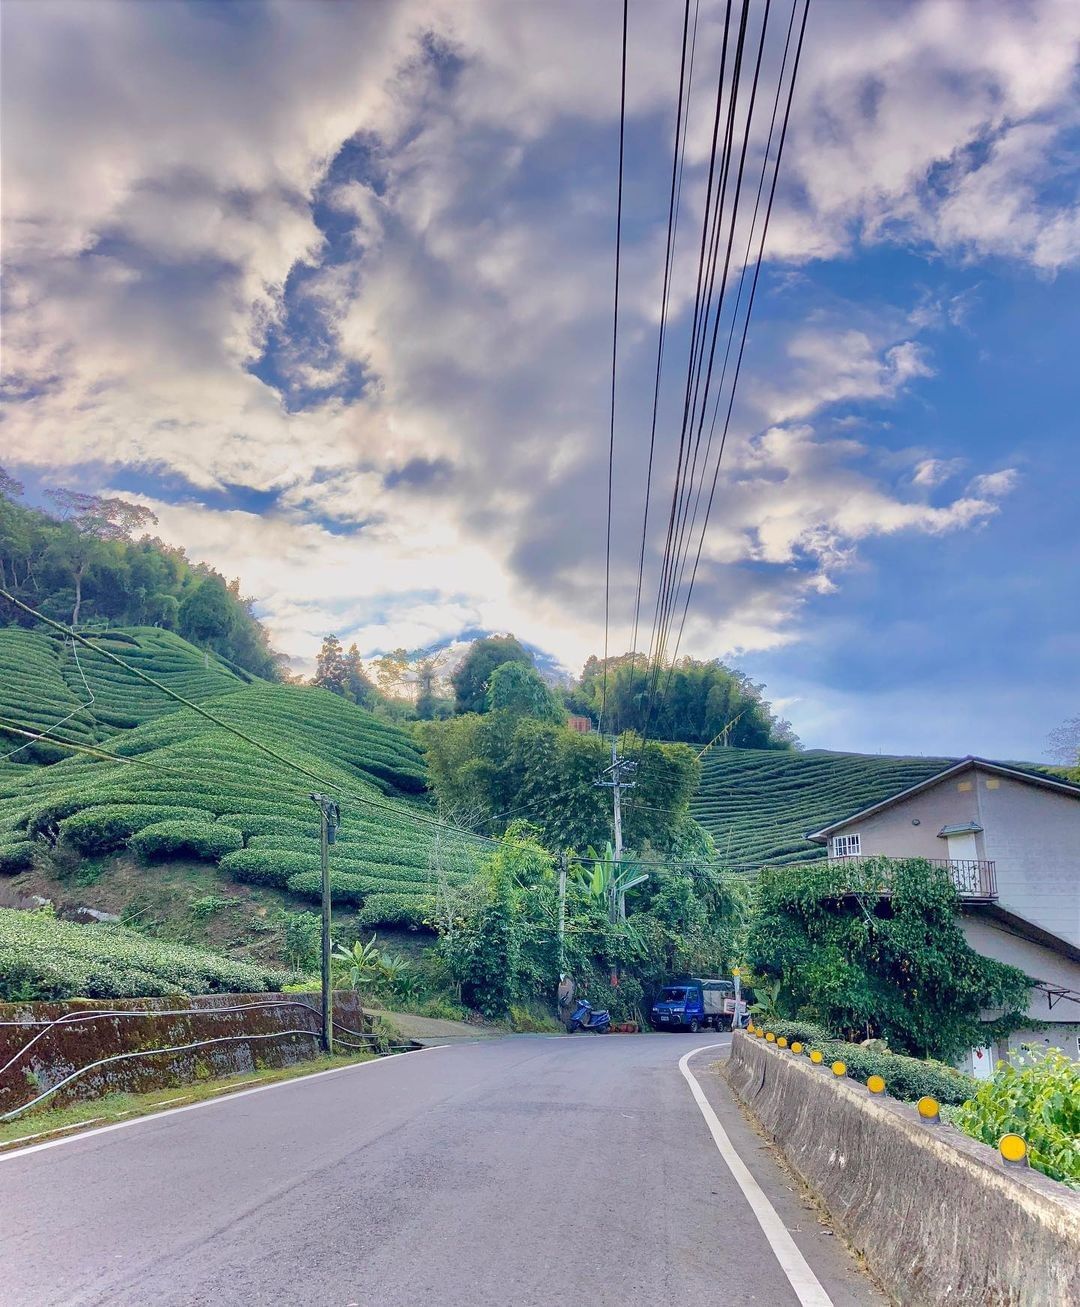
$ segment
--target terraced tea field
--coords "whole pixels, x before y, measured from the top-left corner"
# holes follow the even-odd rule
[[[151,628],[132,628],[90,637],[97,648],[93,650],[58,637],[12,627],[0,628],[0,754],[19,749],[17,756],[55,762],[64,752],[42,742],[33,744],[3,728],[6,723],[75,743],[97,743],[121,729],[131,728],[175,710],[177,704],[162,692],[113,664],[100,650],[107,650],[185,697],[199,703],[244,686],[253,679],[246,673],[239,674],[214,655],[205,653],[172,632]]]
[[[690,808],[694,817],[713,835],[720,858],[731,865],[783,864],[826,856],[825,847],[805,840],[806,833],[938,773],[954,759],[853,754],[824,751],[789,752],[716,748],[703,759],[702,781]]]
[[[142,631],[109,636],[109,648],[206,709],[223,725],[217,725],[88,650],[78,655],[95,701],[82,709],[71,676],[82,677],[69,647],[35,633],[0,631],[6,694],[0,717],[117,755],[115,759],[75,755],[53,765],[0,761],[0,873],[12,874],[32,865],[35,851],[62,848],[88,858],[129,849],[141,857],[150,878],[156,865],[174,858],[200,859],[218,866],[223,878],[275,887],[316,901],[319,896],[319,828],[311,791],[322,790],[339,800],[343,820],[331,861],[336,901],[356,905],[362,924],[418,925],[430,916],[438,887],[470,875],[488,845],[479,839],[434,825],[421,797],[427,778],[422,753],[407,733],[318,688],[245,681],[166,632]],[[269,756],[258,745],[271,747],[284,761]]]

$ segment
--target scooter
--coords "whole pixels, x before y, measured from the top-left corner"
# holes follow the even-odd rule
[[[594,1010],[586,1000],[579,998],[575,1009],[566,1025],[567,1032],[572,1034],[581,1029],[589,1030],[593,1033],[600,1034],[609,1033],[611,1025],[611,1018],[608,1010]]]

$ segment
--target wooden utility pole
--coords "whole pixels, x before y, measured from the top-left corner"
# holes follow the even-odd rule
[[[567,857],[565,852],[561,855],[558,885],[558,967],[560,980],[566,969],[565,948],[567,875]]]
[[[340,814],[338,804],[327,796],[313,793],[310,797],[320,810],[321,904],[321,977],[322,1047],[329,1056],[333,1051],[333,1029],[331,971],[331,916],[332,906],[329,867],[329,845],[335,842],[337,828],[340,823]]]
[[[623,853],[621,791],[634,788],[634,782],[624,778],[633,774],[637,764],[633,761],[619,756],[616,738],[611,738],[611,765],[603,772],[610,780],[599,779],[593,783],[601,788],[611,788],[613,795],[614,856],[614,869],[609,907],[609,916],[612,921],[625,919],[625,895],[617,889],[617,879]]]

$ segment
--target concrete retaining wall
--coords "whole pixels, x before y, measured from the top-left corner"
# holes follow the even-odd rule
[[[906,1307],[940,1307],[941,1303],[985,1307],[1062,1307],[1080,1302],[1080,1195],[1032,1170],[1006,1170],[995,1151],[947,1126],[921,1125],[912,1106],[872,1095],[856,1083],[740,1032],[734,1035],[725,1077],[802,1180],[811,1188],[896,1301]]]
[[[115,1054],[182,1045],[225,1036],[263,1036],[291,1030],[320,1032],[319,994],[260,994],[240,995],[221,994],[117,1001],[93,1000],[0,1004],[0,1069],[44,1028],[30,1024],[78,1014],[147,1012],[147,1017],[108,1016],[51,1027],[0,1076],[0,1114],[18,1107],[80,1068]],[[304,1033],[254,1039],[238,1038],[182,1053],[137,1057],[114,1062],[81,1076],[45,1102],[51,1107],[112,1092],[141,1092],[270,1067],[283,1067],[311,1058],[319,1051],[319,1041]],[[343,991],[334,994],[335,1020],[357,1032],[371,1028],[355,993]],[[257,1005],[253,1010],[230,1012],[221,1009]]]

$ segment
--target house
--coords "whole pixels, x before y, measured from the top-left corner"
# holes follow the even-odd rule
[[[808,834],[808,839],[828,846],[830,858],[868,857],[925,858],[946,867],[961,897],[962,928],[970,946],[982,954],[1019,967],[1035,980],[1027,1014],[1050,1027],[1018,1031],[1007,1040],[1010,1048],[1026,1041],[1056,1046],[1080,1059],[1080,785],[1042,773],[969,756],[921,782]],[[971,1050],[969,1068],[978,1076],[990,1075],[994,1061],[1008,1050],[1004,1047]]]
[[[592,721],[588,716],[576,714],[569,714],[567,721],[567,725],[568,729],[580,733],[591,733],[594,729]]]

